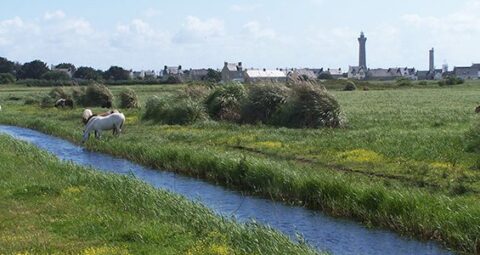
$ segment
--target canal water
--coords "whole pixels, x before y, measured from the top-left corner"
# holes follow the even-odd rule
[[[306,209],[301,207],[289,206],[282,203],[260,198],[242,195],[240,192],[234,191],[193,178],[183,176],[166,171],[151,169],[124,159],[116,158],[105,154],[89,151],[68,141],[41,133],[34,130],[12,126],[0,125],[0,132],[30,143],[57,156],[58,158],[81,165],[92,167],[98,170],[112,173],[133,175],[157,188],[163,189],[180,194],[192,200],[200,202],[210,208],[218,214],[228,217],[234,217],[241,222],[254,220],[278,230],[289,236],[294,240],[299,233],[311,245],[322,251],[340,255],[361,254],[397,255],[404,254],[453,254],[432,242],[423,242],[402,237],[390,231],[375,229],[369,229],[353,221],[334,218],[319,212]]]

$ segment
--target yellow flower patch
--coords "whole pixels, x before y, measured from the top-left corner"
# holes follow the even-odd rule
[[[370,150],[362,149],[357,149],[353,150],[341,153],[339,155],[341,158],[347,161],[362,163],[372,163],[379,162],[383,160],[383,157],[375,152]]]
[[[430,164],[431,167],[436,168],[445,169],[449,169],[451,168],[451,164],[443,162],[434,162]]]
[[[269,149],[275,149],[280,148],[282,147],[282,143],[277,141],[264,141],[262,142],[253,143],[255,147],[259,147]]]
[[[84,255],[129,255],[130,253],[124,248],[116,247],[112,247],[104,246],[102,247],[91,247],[84,250],[83,251],[81,254]]]
[[[76,186],[72,186],[67,188],[62,191],[63,194],[75,194],[79,193],[83,191],[83,188],[81,187]]]

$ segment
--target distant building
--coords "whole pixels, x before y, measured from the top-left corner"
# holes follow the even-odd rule
[[[429,52],[429,70],[427,71],[424,70],[420,71],[420,70],[416,72],[416,76],[418,80],[441,80],[444,74],[444,70],[442,69],[435,69],[434,58],[434,48],[432,48]]]
[[[185,70],[184,73],[185,79],[191,81],[199,81],[204,80],[208,73],[208,69],[188,69],[190,70]]]
[[[147,70],[142,72],[144,72],[144,79],[153,79],[157,78],[157,75],[155,71],[153,70]]]
[[[362,80],[366,79],[367,75],[367,71],[366,68],[359,66],[349,66],[349,71],[348,69],[347,77],[350,79]]]
[[[144,79],[145,77],[145,72],[143,71],[134,71],[130,70],[129,75],[130,75],[130,79]]]
[[[341,68],[329,68],[324,72],[326,72],[332,76],[332,78],[336,79],[344,77],[344,75]]]
[[[269,70],[265,69],[259,70],[249,69],[251,70],[245,70],[244,74],[244,78],[245,82],[251,84],[263,82],[272,83],[282,83],[286,82],[287,77],[284,71],[276,70]]]
[[[363,32],[361,32],[359,39],[358,37],[359,47],[359,67],[367,68],[366,59],[366,44],[367,38],[365,37]]]
[[[472,64],[472,66],[468,67],[454,67],[453,72],[453,73],[456,77],[464,79],[464,80],[469,79],[480,79],[480,64]]]
[[[314,71],[310,69],[303,68],[301,69],[292,69],[286,72],[287,76],[295,75],[301,77],[305,77],[309,79],[310,80],[316,80],[318,76],[319,75],[316,75]],[[283,71],[281,68],[280,71]]]
[[[369,69],[368,70],[366,74],[367,79],[372,80],[393,80],[403,78],[407,79],[416,80],[417,78],[416,74],[417,74],[416,70],[414,68],[400,67],[392,67],[387,69],[383,68]]]
[[[74,70],[73,70],[69,68],[58,68],[54,65],[51,65],[51,66],[50,70],[53,71],[66,73],[69,77],[70,78],[72,78],[74,73]]]
[[[164,70],[162,71],[162,75],[163,77],[174,76],[180,77],[183,74],[182,67],[181,65],[177,66],[164,66]]]
[[[242,64],[242,62],[234,63],[229,63],[225,62],[223,68],[221,72],[222,76],[222,81],[225,82],[230,82],[234,81],[243,82],[245,81],[244,76]]]

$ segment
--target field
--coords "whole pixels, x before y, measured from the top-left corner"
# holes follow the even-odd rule
[[[292,129],[271,127],[264,125],[240,125],[208,121],[185,126],[161,125],[142,120],[142,110],[126,110],[127,121],[124,134],[117,140],[108,135],[101,141],[89,141],[86,146],[90,149],[118,155],[146,165],[183,173],[262,196],[326,211],[332,215],[353,218],[371,226],[379,226],[422,239],[433,239],[452,249],[472,253],[480,250],[480,159],[478,154],[465,152],[465,134],[476,121],[474,109],[480,102],[480,84],[472,82],[464,85],[445,87],[439,87],[433,84],[423,87],[391,89],[373,84],[369,91],[346,92],[337,90],[331,91],[340,102],[348,121],[348,126],[341,129]],[[22,99],[30,94],[47,93],[51,88],[29,88],[17,86],[0,86],[0,103],[4,109],[0,114],[0,122],[30,127],[77,142],[81,140],[80,116],[82,109],[64,111],[23,104]],[[165,96],[179,93],[186,85],[130,86],[139,94],[142,104],[152,95]],[[111,87],[115,94],[125,87]],[[12,101],[12,95],[21,99]]]
[[[60,162],[52,156],[25,143],[16,141],[6,136],[0,135],[0,206],[0,254],[128,254],[286,254],[316,254],[309,248],[291,243],[288,238],[266,228],[253,224],[240,224],[216,216],[203,206],[188,201],[184,198],[162,191],[156,190],[148,185],[128,177],[99,173],[95,171]]]

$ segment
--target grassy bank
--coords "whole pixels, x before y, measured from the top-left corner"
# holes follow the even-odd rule
[[[269,229],[253,224],[240,224],[215,216],[211,211],[200,205],[188,201],[182,197],[154,189],[148,185],[128,177],[100,173],[62,162],[28,144],[16,141],[6,136],[0,135],[0,232],[0,254],[242,254],[315,254],[309,248],[291,243],[289,239]]]
[[[472,253],[479,249],[480,223],[480,173],[477,169],[478,155],[464,152],[464,134],[475,118],[473,111],[480,93],[480,88],[469,84],[462,86],[447,88],[429,88],[374,91],[334,92],[346,114],[349,121],[348,127],[344,129],[303,130],[219,123],[210,121],[186,126],[158,125],[141,120],[141,110],[126,111],[127,121],[124,134],[117,140],[108,135],[101,141],[89,141],[86,146],[90,149],[105,152],[130,159],[145,165],[180,172],[267,197],[320,209],[334,215],[353,218],[372,226],[380,226],[422,239],[433,239],[450,248]],[[34,128],[78,143],[81,137],[80,108],[73,111],[59,111],[55,109],[41,109],[6,100],[7,104],[0,116],[0,122]],[[138,87],[141,101],[155,94],[162,96],[176,92],[174,88]]]

